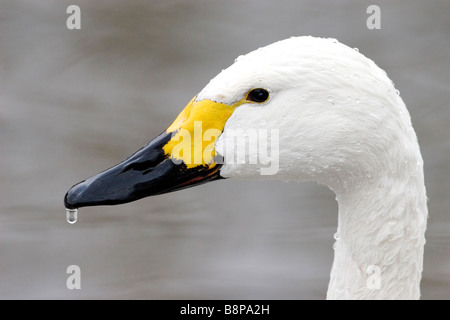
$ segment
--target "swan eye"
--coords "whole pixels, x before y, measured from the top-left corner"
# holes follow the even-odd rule
[[[261,88],[257,88],[248,92],[246,99],[246,100],[258,103],[266,102],[269,97],[269,92],[266,90]]]

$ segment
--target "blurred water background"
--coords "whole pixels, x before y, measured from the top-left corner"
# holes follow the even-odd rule
[[[318,185],[275,182],[222,181],[121,206],[81,209],[76,225],[66,223],[62,197],[71,185],[124,159],[165,129],[193,96],[217,73],[231,64],[238,55],[293,35],[310,35],[336,38],[366,55],[387,71],[409,108],[423,153],[430,212],[422,287],[423,299],[450,299],[450,166],[450,112],[450,1],[316,1],[259,0],[239,1],[122,1],[0,0],[0,299],[48,298],[67,299],[230,299],[324,299],[333,257],[332,243],[337,224],[337,206],[332,192]],[[80,265],[82,273],[82,290],[68,290],[66,268],[73,264]],[[71,3],[81,6],[81,30],[68,30],[66,9]],[[381,30],[368,30],[366,9],[372,3],[381,7]]]

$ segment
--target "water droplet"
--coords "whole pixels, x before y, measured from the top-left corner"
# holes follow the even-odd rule
[[[66,218],[68,223],[71,224],[75,224],[77,221],[78,209],[66,209]]]
[[[238,56],[235,60],[235,62],[237,62],[245,56],[243,55]]]
[[[301,100],[303,101],[306,100],[306,96],[302,95],[304,96],[301,96]]]
[[[398,90],[394,91],[396,92],[397,96],[400,96],[400,91]]]
[[[336,232],[333,237],[336,241],[339,240],[339,236],[338,232]]]
[[[360,102],[359,98],[358,100],[357,98],[355,101],[356,104],[359,104]]]
[[[352,49],[356,50],[355,51],[359,52],[359,49],[356,47]]]
[[[392,226],[397,224],[399,222],[395,219],[390,219],[388,222],[388,224]]]
[[[327,98],[328,102],[334,102],[334,97],[332,96],[328,96]]]
[[[336,241],[333,245],[333,250],[336,250],[336,245],[337,245]]]

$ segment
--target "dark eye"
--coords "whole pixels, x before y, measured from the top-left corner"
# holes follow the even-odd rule
[[[247,98],[245,98],[249,101],[260,103],[265,102],[269,97],[269,92],[266,90],[261,88],[257,88],[252,90],[247,94]]]

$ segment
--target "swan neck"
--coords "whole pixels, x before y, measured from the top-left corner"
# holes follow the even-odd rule
[[[412,166],[406,166],[403,173],[393,172],[370,179],[360,184],[359,188],[349,191],[336,192],[339,207],[338,230],[336,236],[337,240],[334,246],[335,250],[335,259],[333,264],[327,298],[332,299],[418,299],[420,295],[420,283],[423,261],[423,249],[425,242],[424,236],[428,214],[423,176],[423,169],[421,159],[415,159]]]

